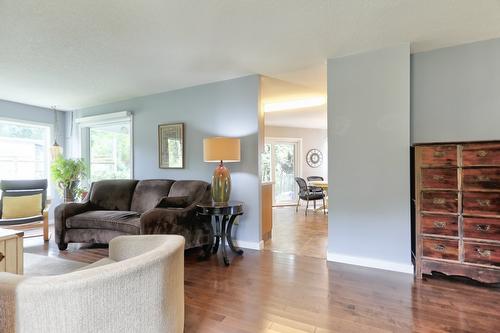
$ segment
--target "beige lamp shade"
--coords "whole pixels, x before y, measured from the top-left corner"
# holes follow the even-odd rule
[[[213,137],[211,138],[205,138],[203,141],[204,161],[207,162],[240,162],[240,138],[218,137]]]

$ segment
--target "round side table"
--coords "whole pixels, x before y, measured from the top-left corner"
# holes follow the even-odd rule
[[[216,226],[215,235],[215,244],[211,253],[217,253],[220,243],[224,262],[227,267],[230,264],[227,255],[225,245],[226,241],[232,251],[239,255],[243,255],[243,250],[236,247],[233,243],[231,232],[236,217],[243,214],[243,203],[238,201],[230,201],[226,203],[201,203],[196,206],[197,213],[201,215],[215,216],[215,228]]]

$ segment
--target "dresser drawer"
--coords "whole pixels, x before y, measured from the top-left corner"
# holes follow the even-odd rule
[[[422,214],[420,219],[421,229],[421,233],[427,234],[431,234],[451,236],[458,236],[458,216],[434,215]]]
[[[441,259],[454,260],[458,260],[458,240],[443,239],[431,238],[425,238],[425,236],[422,240],[422,256],[427,257]]]
[[[421,175],[422,189],[458,189],[457,172],[457,168],[422,168]]]
[[[464,238],[472,238],[490,240],[500,241],[500,219],[480,218],[464,217],[463,224]]]
[[[463,188],[465,190],[473,191],[476,190],[500,190],[500,168],[473,168],[471,169],[467,168],[462,170]]]
[[[483,215],[500,216],[500,193],[474,192],[463,192],[463,215]]]
[[[441,166],[448,167],[457,166],[457,145],[445,145],[443,146],[429,146],[420,148],[421,154],[420,158],[422,166],[427,166],[436,167]]]
[[[496,143],[484,144],[479,143],[477,144],[464,144],[462,154],[463,166],[500,166],[500,143]]]
[[[421,211],[431,212],[454,213],[458,213],[458,192],[454,191],[422,191],[421,198]]]
[[[486,264],[484,265],[500,266],[500,245],[489,244],[485,243],[480,243],[464,242],[464,261],[469,263]]]

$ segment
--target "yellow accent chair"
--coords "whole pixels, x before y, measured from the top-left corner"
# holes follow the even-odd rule
[[[48,241],[50,237],[48,223],[47,186],[47,179],[39,180],[4,180],[0,181],[0,228],[19,229],[25,230],[37,228],[43,226],[43,236],[45,241]],[[31,237],[42,235],[32,235]]]

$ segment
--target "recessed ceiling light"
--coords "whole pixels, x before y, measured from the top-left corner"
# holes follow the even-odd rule
[[[316,97],[289,101],[270,103],[266,103],[264,106],[264,112],[274,112],[279,111],[296,109],[305,108],[324,105],[326,102],[326,97],[322,96]]]

